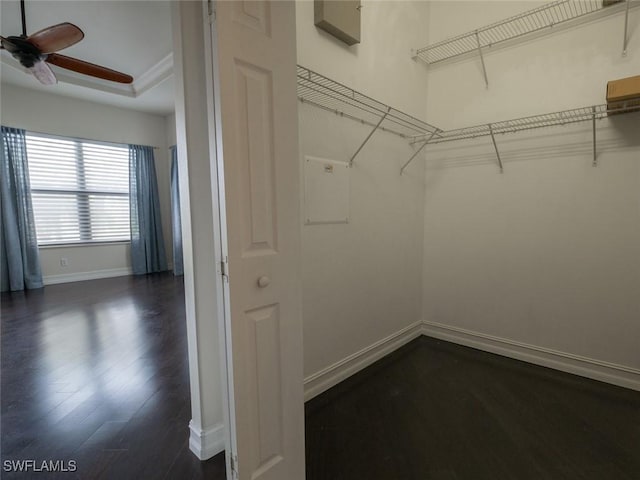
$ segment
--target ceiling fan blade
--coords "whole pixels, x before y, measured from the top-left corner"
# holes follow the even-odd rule
[[[47,62],[62,68],[74,71],[82,74],[91,76],[115,82],[128,84],[133,82],[133,77],[123,73],[104,67],[81,60],[58,54],[52,53],[44,60]]]
[[[53,85],[57,83],[57,80],[52,70],[44,61],[40,60],[41,61],[36,62],[33,66],[27,69],[43,84],[46,85]]]
[[[27,37],[27,41],[39,49],[41,53],[53,53],[71,46],[75,44],[84,38],[84,34],[80,28],[70,23],[67,22],[48,27],[33,34]]]
[[[0,48],[3,49],[10,49],[15,48],[15,45],[8,39],[4,37],[0,36]],[[5,43],[8,46],[6,47],[5,48]]]

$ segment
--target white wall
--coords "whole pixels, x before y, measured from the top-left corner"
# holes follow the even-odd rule
[[[175,113],[165,117],[166,129],[166,133],[167,145],[170,147],[176,144],[176,118]]]
[[[607,374],[623,376],[640,370],[640,321],[640,117],[636,114],[598,121],[598,168],[591,167],[591,123],[496,137],[504,163],[504,175],[499,175],[490,137],[428,148],[426,173],[423,293],[425,321],[444,325],[443,333],[479,340],[495,337],[497,341],[516,342],[558,353],[562,357],[580,357],[584,369],[607,367]],[[640,30],[634,28],[627,58],[622,58],[622,15],[616,15],[488,54],[485,58],[491,87],[485,88],[478,60],[473,58],[429,70],[427,109],[431,121],[442,128],[453,128],[604,103],[607,80],[640,74]],[[535,6],[529,3],[499,2],[433,2],[429,30],[433,42]],[[640,22],[640,10],[631,11],[630,26]]]
[[[305,373],[307,377],[367,347],[421,319],[421,271],[423,186],[421,180],[423,170],[418,160],[402,177],[399,173],[400,167],[413,153],[404,139],[385,133],[373,137],[350,171],[350,220],[349,224],[307,225],[302,229],[303,261],[303,306]],[[371,128],[308,105],[301,105],[299,110],[301,158],[307,155],[328,159],[346,161]]]
[[[407,113],[423,119],[425,114],[426,84],[425,66],[411,59],[411,49],[428,43],[427,24],[429,3],[424,1],[363,1],[361,12],[361,43],[350,47],[326,32],[314,26],[314,2],[310,0],[298,0],[296,7],[298,64],[306,67]]]
[[[402,177],[398,170],[414,151],[405,140],[385,132],[377,132],[356,159],[351,171],[350,224],[302,226],[303,272],[304,376],[315,378],[320,383],[312,385],[314,395],[333,382],[338,371],[331,368],[354,354],[370,347],[420,320],[423,196],[423,162],[418,158]],[[424,68],[410,59],[409,51],[417,43],[426,42],[425,20],[428,6],[423,2],[365,2],[362,11],[362,44],[350,48],[313,25],[313,2],[304,1],[297,4],[298,63],[388,104],[424,119],[427,75]],[[309,105],[299,104],[300,162],[307,155],[347,162],[372,128]]]
[[[167,130],[164,117],[47,93],[24,89],[16,86],[3,84],[1,90],[1,124],[37,132],[119,143],[133,143],[158,147],[155,151],[157,174],[164,234],[168,260],[171,264],[172,250],[170,219],[169,165],[166,134]],[[122,274],[130,270],[129,243],[108,245],[44,248],[40,249],[43,276],[46,283],[86,278]],[[68,258],[68,266],[63,268],[60,264],[60,257]]]

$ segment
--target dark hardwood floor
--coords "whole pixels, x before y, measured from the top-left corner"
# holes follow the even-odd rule
[[[200,462],[188,449],[190,405],[184,301],[182,279],[168,273],[147,276],[125,277],[48,286],[43,289],[21,293],[1,294],[2,315],[1,444],[3,467],[6,460],[33,459],[40,465],[43,460],[76,461],[78,471],[71,473],[8,473],[3,469],[1,478],[164,479],[224,479],[224,458],[221,454],[206,462]]]
[[[640,480],[640,393],[429,338],[421,337],[306,404],[307,480],[591,480]]]
[[[421,337],[306,404],[307,480],[640,480],[640,393],[444,342]],[[223,455],[203,463],[188,450],[188,422],[190,418],[186,334],[182,280],[169,274],[140,277],[125,277],[47,287],[43,290],[2,295],[2,357],[1,404],[2,460],[70,460],[77,462],[77,472],[60,474],[0,472],[2,478],[163,479],[225,479]]]

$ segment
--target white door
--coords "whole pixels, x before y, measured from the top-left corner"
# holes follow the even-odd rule
[[[301,304],[299,280],[300,233],[299,220],[299,171],[297,133],[295,2],[277,1],[219,1],[214,4],[215,12],[212,30],[214,49],[214,79],[217,152],[222,209],[223,255],[228,257],[228,279],[226,295],[226,315],[232,455],[239,480],[304,480],[304,423]]]

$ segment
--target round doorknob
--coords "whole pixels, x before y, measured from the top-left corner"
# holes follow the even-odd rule
[[[258,277],[257,284],[260,288],[264,288],[268,286],[269,285],[271,281],[269,277],[265,276]]]

